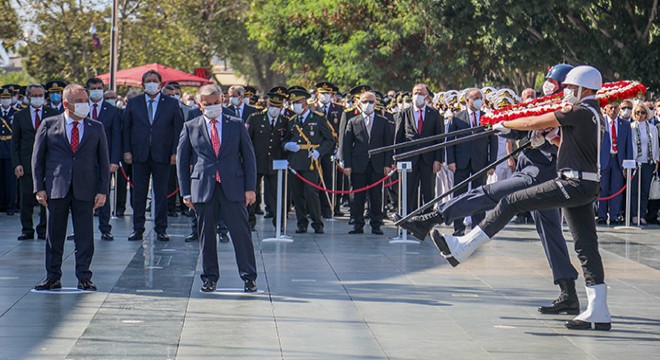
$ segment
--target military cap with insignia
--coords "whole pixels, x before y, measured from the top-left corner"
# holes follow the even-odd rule
[[[270,92],[266,94],[268,98],[268,103],[273,106],[279,107],[283,106],[284,101],[287,99],[287,95],[275,92]]]
[[[16,84],[8,84],[2,87],[5,88],[11,91],[12,93],[12,95],[14,95],[18,94],[20,87],[20,85]]]
[[[47,83],[46,84],[45,88],[49,93],[56,92],[62,92],[67,85],[64,81],[58,80],[54,80]]]
[[[252,86],[246,85],[245,87],[244,85],[245,93],[245,97],[250,97],[250,98],[255,95],[256,95],[257,91],[257,89],[256,88]]]
[[[303,88],[298,86],[294,86],[294,87],[289,88],[288,93],[289,100],[292,102],[297,102],[297,101],[309,99],[312,96]]]
[[[336,93],[340,90],[335,85],[329,82],[320,82],[315,85],[316,91],[319,93]]]
[[[369,85],[358,85],[350,90],[349,92],[353,97],[357,97],[359,96],[363,93],[369,91],[373,90],[372,89]]]
[[[288,89],[285,87],[281,86],[277,86],[272,88],[269,90],[269,93],[275,93],[284,96],[285,100],[288,96]]]

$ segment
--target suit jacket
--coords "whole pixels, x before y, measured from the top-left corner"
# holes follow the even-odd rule
[[[256,162],[253,147],[246,128],[237,118],[222,115],[222,129],[220,150],[217,157],[213,148],[204,116],[200,116],[185,123],[179,138],[177,152],[177,170],[181,195],[185,197],[190,196],[193,203],[202,203],[211,201],[216,183],[216,171],[218,171],[225,195],[231,201],[245,201],[245,191],[256,191]]]
[[[275,126],[271,126],[267,111],[252,114],[248,119],[246,125],[250,138],[252,142],[256,158],[257,173],[262,174],[273,174],[277,172],[273,168],[273,160],[287,159],[282,147],[288,125],[288,120],[283,116],[278,116],[275,123]]]
[[[328,123],[332,126],[335,133],[338,136],[336,140],[337,142],[339,135],[341,117],[344,112],[344,107],[338,104],[330,102],[329,107],[327,114],[324,112],[323,108],[320,103],[315,103],[313,110],[317,112],[323,113]]]
[[[60,102],[59,106],[53,105],[52,103],[48,102],[46,106],[47,106],[54,111],[54,114],[62,114],[64,111],[63,102]]]
[[[442,134],[444,133],[444,118],[439,115],[438,111],[429,106],[426,106],[421,135],[418,132],[417,123],[418,115],[414,113],[414,106],[401,111],[399,117],[395,133],[395,143],[400,143],[421,138]],[[440,149],[435,151],[424,153],[404,160],[415,162],[421,159],[426,165],[432,166],[435,161],[444,162],[444,150]],[[401,153],[410,151],[442,142],[436,141],[420,145],[407,147],[401,149],[397,152]]]
[[[149,121],[147,103],[143,94],[130,99],[124,111],[123,118],[123,152],[132,154],[134,162],[147,162],[149,158],[158,163],[169,163],[171,155],[176,154],[178,140],[183,124],[183,117],[177,100],[161,94],[152,125]]]
[[[102,123],[104,127],[108,145],[110,158],[110,163],[118,165],[122,158],[121,119],[121,111],[116,107],[104,101],[101,104],[97,120]]]
[[[31,166],[32,156],[36,132],[32,122],[30,108],[26,108],[15,113],[12,128],[12,164],[15,169],[19,165],[23,166],[25,174],[32,174]],[[51,116],[57,115],[55,110],[47,106],[42,106],[40,113],[42,121]]]
[[[487,137],[456,145],[447,147],[447,164],[455,163],[457,169],[465,169],[472,160],[472,167],[478,169],[482,169],[497,159],[498,145],[498,140],[496,135],[491,135]],[[471,127],[468,111],[464,110],[453,116],[449,128],[449,132],[453,132]],[[456,137],[452,137],[447,139],[452,141]]]
[[[384,117],[375,113],[370,137],[368,133],[363,115],[362,114],[349,119],[342,143],[344,158],[344,167],[351,168],[354,173],[364,173],[368,171],[368,166],[371,165],[373,171],[377,173],[382,173],[385,166],[392,167],[392,151],[372,155],[370,158],[367,151],[377,148],[393,144],[393,137],[388,120]]]
[[[12,107],[9,108],[7,114],[3,117],[3,110],[0,106],[0,159],[12,159],[12,123],[15,111]],[[13,176],[13,173],[8,175],[9,176]]]
[[[243,110],[241,114],[240,118],[242,121],[242,123],[246,123],[246,122],[250,115],[261,111],[250,105],[243,105]],[[237,112],[237,108],[233,106],[230,106],[229,108],[235,115],[233,116],[236,116]]]
[[[348,122],[352,118],[356,116],[360,115],[360,110],[354,107],[350,108],[345,109],[342,113],[340,118],[339,129],[337,133],[338,137],[337,142],[338,140],[338,148],[337,157],[343,161],[343,142],[344,136]]]
[[[81,123],[84,127],[83,136],[75,153],[73,153],[66,131],[66,125],[64,113],[48,118],[40,125],[35,138],[34,151],[32,158],[32,170],[35,193],[45,190],[49,199],[60,199],[65,197],[72,187],[74,199],[85,201],[93,201],[96,194],[107,194],[110,180],[108,147],[104,127],[100,122],[85,118]]]
[[[302,123],[298,119],[297,115],[292,116],[288,122],[288,126],[283,145],[289,142],[295,142],[300,145],[306,145],[307,143],[298,130],[297,127],[301,129],[312,145],[320,145],[317,149],[321,157],[325,155],[329,154],[333,151],[335,144],[330,128],[324,116],[320,113],[316,113],[310,110]],[[306,150],[301,150],[297,152],[288,152],[289,165],[294,169],[298,171],[309,171],[311,161]]]
[[[623,167],[623,161],[633,159],[633,149],[631,125],[629,121],[617,117],[617,138],[618,160],[620,167]],[[611,143],[611,128],[609,125],[608,121],[605,121],[605,134],[601,146],[600,160],[601,162],[601,169],[608,168],[611,157],[610,155]]]

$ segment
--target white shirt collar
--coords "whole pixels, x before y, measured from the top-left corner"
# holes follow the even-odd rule
[[[310,111],[308,108],[306,111],[299,115],[303,122],[306,118],[310,112]]]
[[[63,114],[65,118],[66,125],[71,125],[75,120],[69,116],[65,111]],[[83,120],[81,120],[80,119],[79,124],[82,124]]]
[[[154,100],[155,104],[156,103],[160,100],[161,95],[160,91],[153,99],[147,94],[144,95],[146,100],[147,105],[148,104],[150,100]]]
[[[210,125],[212,119],[207,117],[208,116],[204,115],[203,116],[207,125]],[[219,117],[215,120],[217,120],[219,124],[220,123],[222,122],[222,112]]]
[[[418,108],[413,102],[413,109],[415,113],[418,113],[421,109],[424,114],[426,110],[426,105],[422,106],[424,107]]]

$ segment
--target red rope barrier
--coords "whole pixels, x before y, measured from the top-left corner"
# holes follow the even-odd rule
[[[397,180],[387,183],[383,184],[384,187],[389,187],[395,185],[399,182],[398,178]]]
[[[127,175],[122,165],[118,166],[121,170],[122,174],[124,178],[132,189],[133,188],[135,187],[130,179]],[[179,190],[178,186],[174,191],[167,196],[167,199],[169,199],[174,196],[176,195]],[[151,198],[147,197],[147,200],[151,200]]]
[[[301,180],[305,183],[321,191],[327,192],[333,194],[352,194],[365,191],[370,189],[382,183],[390,177],[396,172],[392,171],[387,175],[383,178],[376,182],[372,184],[359,189],[349,190],[333,190],[324,188],[318,185],[311,182],[303,177],[296,171],[289,166],[289,170]]]
[[[624,185],[620,190],[613,194],[609,196],[602,198],[598,198],[597,201],[605,201],[610,200],[618,196],[627,188],[627,184],[624,184]],[[634,180],[637,170],[637,168],[633,173],[631,177],[631,181]]]

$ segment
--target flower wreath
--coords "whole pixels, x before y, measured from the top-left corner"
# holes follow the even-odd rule
[[[561,93],[533,99],[527,102],[520,103],[495,110],[491,113],[482,115],[480,120],[482,124],[489,126],[502,121],[507,121],[525,117],[538,116],[552,112],[558,111],[571,105],[562,101],[564,95]],[[616,102],[643,95],[646,91],[646,87],[641,83],[634,81],[617,81],[603,84],[602,88],[597,93],[596,98],[602,107],[612,102]]]

